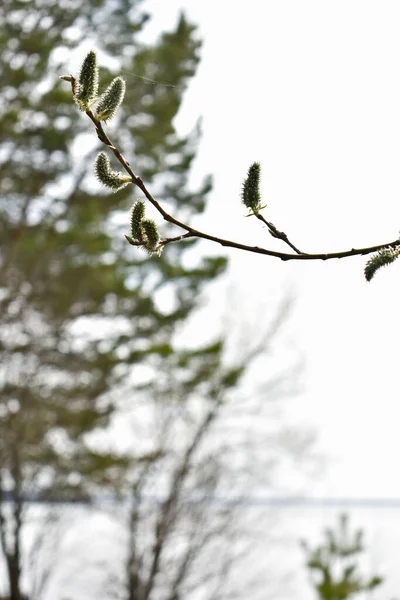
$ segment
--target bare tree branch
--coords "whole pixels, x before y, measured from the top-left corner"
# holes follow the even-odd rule
[[[179,498],[190,464],[193,455],[200,443],[210,424],[216,416],[216,407],[212,407],[207,413],[186,451],[180,466],[176,470],[173,478],[169,495],[167,499],[162,503],[159,516],[156,525],[156,542],[153,551],[153,556],[148,576],[143,600],[148,600],[155,581],[155,577],[158,572],[162,554],[169,535],[174,514]]]

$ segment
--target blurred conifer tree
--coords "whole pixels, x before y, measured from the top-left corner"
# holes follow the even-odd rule
[[[314,548],[310,547],[307,543],[303,543],[303,547],[307,555],[307,566],[312,576],[312,581],[319,600],[345,600],[357,596],[363,592],[370,592],[383,583],[380,576],[366,577],[360,573],[360,560],[365,550],[363,539],[363,531],[359,529],[352,533],[349,527],[347,515],[341,515],[337,529],[327,529],[325,533],[325,542]]]
[[[128,232],[129,208],[133,202],[131,186],[114,195],[103,191],[88,168],[101,145],[95,139],[90,123],[71,100],[71,89],[57,77],[72,70],[84,56],[88,46],[73,55],[82,42],[116,59],[123,70],[170,85],[153,85],[142,79],[128,79],[127,96],[111,131],[138,173],[156,194],[186,219],[203,211],[211,183],[209,177],[196,189],[190,188],[188,181],[200,133],[198,126],[187,136],[177,135],[174,124],[187,85],[198,65],[200,45],[194,28],[182,14],[174,30],[164,34],[152,45],[139,44],[139,35],[148,18],[139,0],[79,1],[69,0],[3,0],[0,7],[0,326],[0,521],[1,545],[6,560],[11,600],[20,600],[23,563],[21,537],[26,519],[24,509],[26,495],[86,495],[103,484],[119,486],[126,459],[96,450],[87,441],[87,433],[107,425],[114,409],[114,399],[123,395],[128,403],[134,400],[136,366],[143,364],[156,375],[159,397],[168,398],[172,378],[181,380],[182,397],[205,385],[210,403],[224,389],[234,386],[242,370],[224,371],[221,366],[222,343],[214,343],[203,349],[177,351],[172,336],[197,306],[203,286],[225,271],[226,259],[219,257],[205,257],[193,251],[196,239],[168,246],[160,258],[150,258],[126,244],[123,234]],[[101,68],[101,82],[105,88],[114,74]],[[140,458],[151,462],[151,453]]]

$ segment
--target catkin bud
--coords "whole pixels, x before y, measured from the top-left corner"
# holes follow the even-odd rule
[[[260,207],[260,203],[261,195],[259,190],[260,178],[260,163],[253,163],[249,168],[247,177],[243,183],[242,194],[242,201],[245,205],[245,206],[254,211],[258,211]]]
[[[145,249],[151,254],[155,252],[160,239],[160,235],[156,223],[152,220],[147,219],[142,221],[142,227],[146,237],[146,241],[144,244]]]
[[[94,51],[90,51],[85,58],[81,67],[79,79],[77,87],[77,92],[75,95],[75,100],[79,108],[84,111],[88,109],[90,104],[96,100],[98,93],[98,71],[97,58]]]
[[[397,248],[388,247],[382,249],[376,253],[369,259],[367,263],[364,271],[365,277],[368,282],[371,281],[375,274],[379,269],[392,263],[398,258],[400,254],[400,250]]]
[[[130,228],[131,236],[138,241],[142,241],[142,222],[144,217],[145,211],[145,205],[143,201],[138,201],[132,206],[130,216]]]
[[[102,184],[116,192],[132,182],[131,177],[125,175],[121,172],[113,171],[111,168],[109,158],[104,152],[100,152],[96,158],[94,167],[95,173],[98,179]]]
[[[95,108],[95,115],[98,120],[103,121],[107,121],[113,118],[124,97],[126,87],[124,79],[122,77],[118,77],[113,80],[99,100]]]

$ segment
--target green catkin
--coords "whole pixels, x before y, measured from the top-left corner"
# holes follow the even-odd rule
[[[91,103],[92,103],[96,100],[98,93],[98,71],[97,58],[94,51],[90,51],[85,58],[82,64],[79,77],[77,91],[75,95],[75,100],[80,110],[84,111],[88,109]]]
[[[142,221],[142,228],[144,233],[146,237],[146,241],[144,244],[145,249],[151,253],[155,252],[160,239],[160,235],[156,223],[152,220],[147,219]]]
[[[107,121],[113,118],[124,97],[126,87],[124,79],[122,77],[118,77],[113,80],[104,93],[99,99],[94,111],[97,119],[101,121]]]
[[[138,201],[132,206],[130,216],[130,231],[132,238],[133,238],[141,242],[143,237],[142,230],[142,222],[144,218],[145,210],[145,205],[143,201]]]
[[[260,180],[260,172],[261,168],[259,163],[253,163],[250,167],[248,171],[247,178],[244,180],[242,190],[242,201],[246,207],[255,212],[256,212],[260,209],[260,205],[261,195],[259,190]]]
[[[389,247],[391,248],[385,248],[379,251],[370,258],[367,263],[364,271],[365,277],[368,282],[371,281],[375,274],[381,267],[386,266],[394,262],[398,257],[400,253],[399,249]]]
[[[105,152],[101,152],[96,156],[94,168],[96,176],[102,184],[116,192],[123,188],[127,185],[132,182],[131,177],[125,175],[121,172],[113,171],[111,168],[109,159]]]

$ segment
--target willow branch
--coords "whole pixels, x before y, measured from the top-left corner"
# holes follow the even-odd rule
[[[279,230],[270,222],[265,219],[258,211],[253,213],[257,218],[266,224],[271,235],[281,240],[291,247],[294,253],[285,253],[257,246],[251,246],[209,234],[205,232],[198,230],[179,220],[165,210],[149,191],[141,178],[135,174],[130,165],[121,152],[112,142],[105,132],[101,123],[89,108],[86,113],[93,123],[99,140],[109,148],[131,178],[133,183],[140,189],[146,198],[166,221],[186,231],[183,235],[165,239],[159,242],[161,246],[186,238],[193,237],[207,240],[225,247],[278,258],[283,261],[296,260],[308,261],[313,260],[326,260],[346,258],[354,256],[367,255],[384,249],[400,247],[399,237],[392,241],[362,248],[352,248],[348,250],[328,253],[308,253],[302,252],[292,243],[284,232]],[[73,95],[75,93],[77,81],[72,75],[60,78],[71,82]],[[131,245],[141,245],[131,240],[127,239]]]

